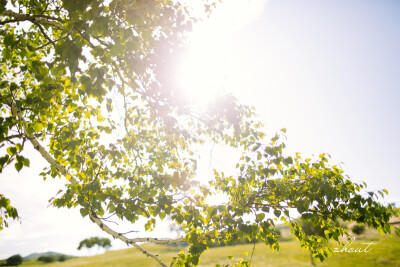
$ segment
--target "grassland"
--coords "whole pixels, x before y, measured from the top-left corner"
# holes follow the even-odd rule
[[[367,253],[345,253],[347,252],[335,253],[322,263],[316,260],[317,266],[321,266],[344,267],[348,266],[355,267],[381,266],[400,267],[400,238],[396,236],[374,236],[366,239],[358,240],[351,244],[354,249],[367,247],[361,243],[372,242],[376,243],[371,246],[372,250]],[[106,267],[110,266],[114,267],[137,266],[160,266],[152,259],[147,257],[135,249],[131,248],[126,250],[110,251],[104,254],[91,257],[83,257],[74,259],[61,263],[60,262],[45,264],[36,261],[24,262],[22,266],[40,266],[53,267],[57,266],[64,267]],[[273,266],[281,267],[292,266],[311,266],[309,252],[302,250],[296,240],[289,241],[281,242],[281,247],[279,251],[273,253],[266,245],[259,243],[256,244],[252,260],[252,266],[258,267]],[[215,266],[216,263],[223,264],[233,263],[237,259],[241,257],[246,258],[243,252],[248,252],[248,260],[253,252],[253,244],[246,244],[244,245],[212,248],[201,257],[201,266]],[[185,248],[148,245],[144,246],[153,252],[156,252],[163,261],[167,263],[171,262],[172,258],[181,250],[185,250]],[[330,243],[331,248],[343,248],[336,243]],[[235,260],[229,260],[227,256],[234,256]]]

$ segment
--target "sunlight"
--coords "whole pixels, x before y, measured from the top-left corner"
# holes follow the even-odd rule
[[[230,0],[219,4],[209,19],[204,22],[197,23],[189,37],[190,48],[185,55],[177,71],[177,79],[189,99],[195,106],[204,107],[211,102],[218,95],[228,92],[233,93],[238,90],[230,81],[232,77],[235,77],[239,68],[234,65],[241,65],[235,58],[234,49],[233,34],[247,24],[258,18],[261,13],[267,0],[249,1]],[[194,13],[198,7],[193,6]]]

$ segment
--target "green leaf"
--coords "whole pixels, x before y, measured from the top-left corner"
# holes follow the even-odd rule
[[[398,236],[400,236],[400,228],[395,228],[395,231]]]
[[[281,211],[279,210],[274,210],[274,213],[276,217],[280,217],[281,213]]]
[[[88,215],[88,209],[86,208],[81,208],[80,211],[81,216],[84,217]]]
[[[18,87],[19,86],[15,83],[13,81],[10,85],[10,89],[11,91],[15,91]]]
[[[33,126],[34,131],[36,132],[40,132],[44,127],[45,126],[41,123],[35,123]]]
[[[21,144],[19,144],[19,143],[15,145],[15,148],[18,150],[16,151],[20,151],[18,152],[22,151],[23,148]]]
[[[23,162],[19,162],[21,161],[18,162],[14,164],[16,165],[14,165],[16,170],[19,172],[22,168],[23,166]]]
[[[30,163],[29,159],[25,158],[23,160],[23,165],[27,167],[31,166],[30,165]]]
[[[6,48],[3,49],[2,54],[4,58],[4,59],[9,60],[11,59],[11,51],[10,49],[6,47]]]
[[[7,0],[0,0],[0,13],[3,13],[5,9],[7,2]]]
[[[13,156],[17,154],[17,150],[16,147],[8,147],[7,149],[7,153],[11,156]]]
[[[28,125],[26,129],[26,131],[28,135],[32,135],[35,131],[34,130],[31,123],[29,124]]]
[[[257,221],[261,222],[261,220],[262,222],[265,217],[265,214],[263,213],[258,214],[256,215]]]

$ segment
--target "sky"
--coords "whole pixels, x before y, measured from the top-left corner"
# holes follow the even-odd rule
[[[270,136],[283,127],[287,128],[287,149],[289,153],[301,152],[303,156],[324,153],[331,154],[333,163],[339,163],[354,182],[365,181],[370,190],[388,189],[389,195],[385,202],[396,202],[400,207],[400,180],[398,176],[400,137],[400,74],[400,1],[391,0],[319,0],[275,0],[263,1],[229,0],[218,8],[210,21],[196,27],[192,36],[192,47],[177,74],[193,98],[204,104],[219,90],[230,91],[244,103],[255,107]],[[45,181],[38,175],[44,166],[43,160],[32,149],[31,168],[25,168],[19,173],[9,167],[0,176],[0,191],[12,200],[11,204],[18,208],[22,221],[11,223],[9,228],[0,232],[0,259],[19,253],[23,256],[33,252],[55,251],[75,255],[84,255],[87,251],[80,252],[75,249],[82,239],[92,236],[107,236],[88,219],[80,216],[78,209],[58,209],[48,206],[48,201],[63,185],[63,181],[50,179]],[[229,168],[233,160],[227,156],[230,152],[223,148],[212,150],[212,161],[209,153],[202,153],[199,173],[205,174],[213,167]],[[127,246],[113,240],[113,248],[122,248]],[[168,236],[166,226],[155,234]],[[207,146],[204,151],[211,151]]]

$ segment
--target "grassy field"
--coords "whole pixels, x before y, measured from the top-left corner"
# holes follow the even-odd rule
[[[361,244],[372,241],[376,244],[371,246],[372,250],[367,253],[345,253],[347,252],[335,253],[323,263],[316,260],[317,266],[323,266],[342,267],[349,266],[353,267],[360,266],[388,266],[392,267],[396,266],[400,266],[400,238],[396,236],[391,237],[387,236],[381,237],[377,236],[361,240],[357,240],[349,247],[365,249],[365,245]],[[28,262],[24,262],[22,266],[42,266],[53,267],[58,266],[62,267],[95,266],[103,267],[108,266],[122,267],[129,266],[160,266],[152,259],[147,257],[135,249],[131,248],[126,250],[111,251],[104,254],[91,257],[85,257],[73,259],[62,263],[59,262],[47,264],[41,264],[36,261]],[[308,251],[303,251],[296,240],[281,242],[281,249],[277,252],[273,252],[266,246],[260,243],[256,244],[254,254],[252,260],[252,266],[283,266],[310,266],[310,257]],[[243,253],[248,251],[249,258],[253,249],[253,244],[235,246],[212,248],[201,257],[201,266],[213,266],[218,263],[221,264],[226,264],[234,262],[237,258],[246,257]],[[144,245],[152,251],[157,253],[164,262],[170,263],[172,258],[181,250],[186,248],[179,248],[149,245]],[[343,248],[336,243],[330,243],[331,248]],[[234,260],[229,260],[227,256],[235,256]]]

